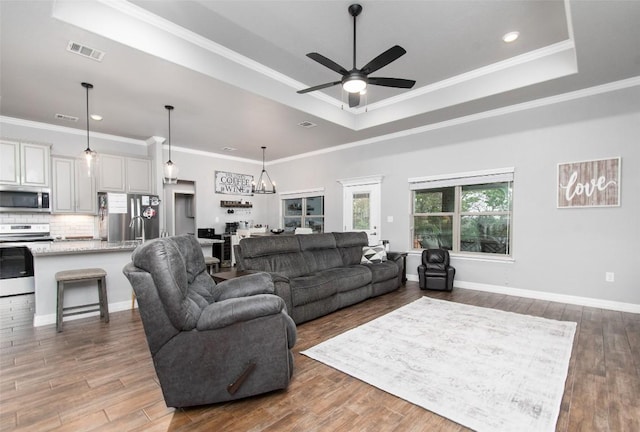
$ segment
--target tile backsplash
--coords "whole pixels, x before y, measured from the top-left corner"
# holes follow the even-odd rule
[[[13,223],[50,223],[50,232],[53,237],[63,237],[61,238],[71,237],[86,236],[97,237],[98,229],[98,220],[96,216],[90,215],[69,215],[30,213],[0,213],[0,223],[6,224]]]

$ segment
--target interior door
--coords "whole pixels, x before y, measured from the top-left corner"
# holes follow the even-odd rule
[[[362,184],[344,185],[344,206],[344,231],[362,231],[366,232],[369,238],[369,245],[378,245],[381,237],[380,232],[380,221],[381,217],[380,200],[380,183],[373,183],[369,184]]]

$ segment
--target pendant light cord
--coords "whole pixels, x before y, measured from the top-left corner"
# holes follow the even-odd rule
[[[173,106],[169,105],[165,105],[166,110],[167,108],[168,114],[168,137],[169,157],[167,163],[173,163],[171,159],[171,112],[174,108]]]
[[[87,142],[87,148],[84,153],[91,153],[90,145],[89,128],[89,89],[93,88],[93,85],[89,83],[83,82],[81,84],[86,90],[86,120]]]

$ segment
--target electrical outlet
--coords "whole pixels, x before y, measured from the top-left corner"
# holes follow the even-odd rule
[[[605,275],[605,281],[608,282],[613,282],[615,281],[615,277],[613,272],[606,272]]]

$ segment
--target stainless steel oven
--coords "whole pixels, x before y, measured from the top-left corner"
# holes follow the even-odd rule
[[[28,245],[38,241],[52,241],[49,231],[49,224],[0,224],[0,297],[23,294],[33,293],[35,289],[33,256]]]
[[[34,187],[0,185],[0,212],[24,212],[47,213],[51,213],[50,190],[46,188]]]

